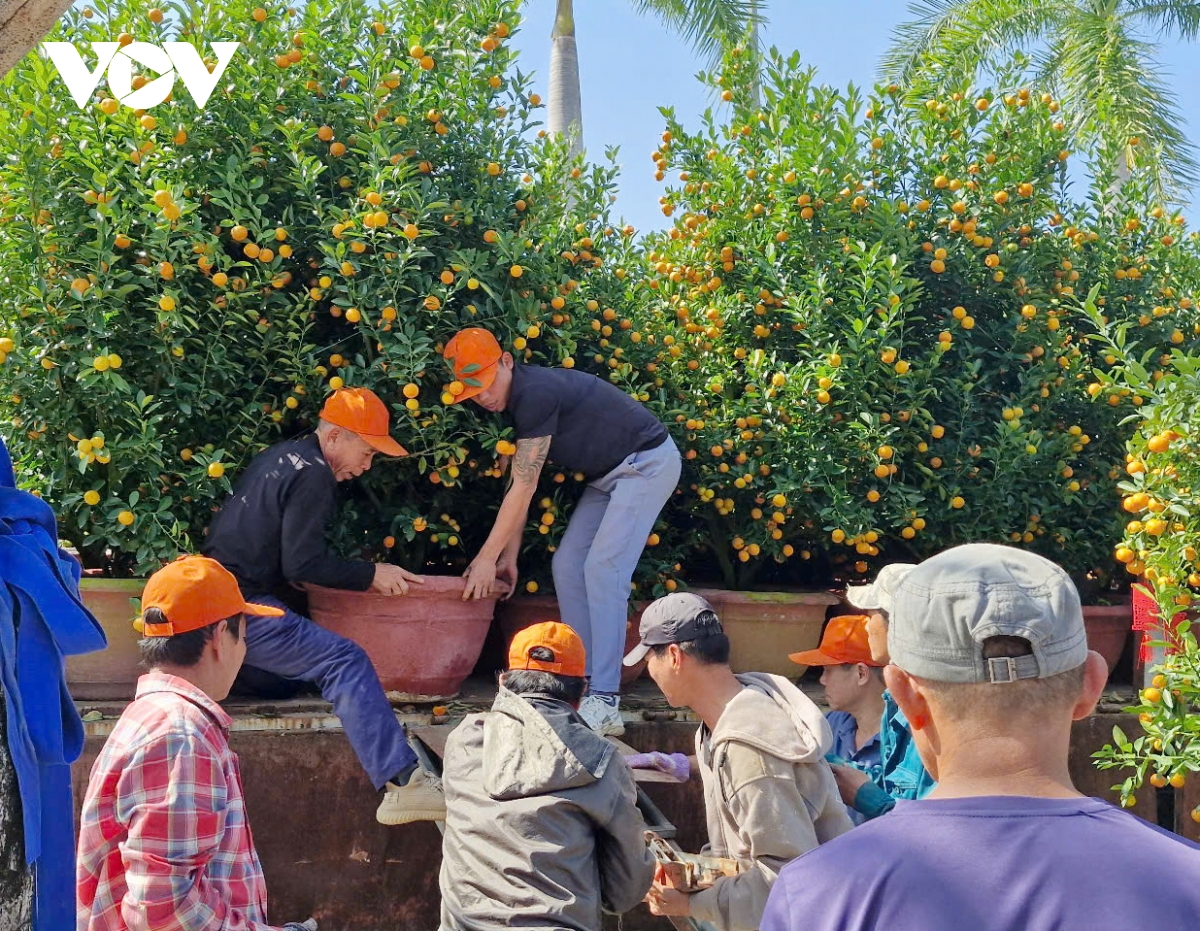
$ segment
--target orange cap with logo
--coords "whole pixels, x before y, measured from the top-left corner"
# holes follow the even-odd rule
[[[789,654],[789,659],[797,664],[819,666],[861,663],[876,667],[885,665],[874,660],[870,650],[866,628],[868,618],[864,615],[845,615],[835,617],[829,621],[818,649]]]
[[[453,337],[446,346],[442,356],[453,367],[455,380],[464,386],[464,390],[453,398],[455,403],[465,401],[490,387],[496,378],[498,364],[504,352],[495,336],[488,330],[476,326],[462,330]]]
[[[510,644],[508,662],[509,670],[538,670],[570,677],[582,677],[586,675],[586,651],[581,639],[571,627],[560,622],[545,621],[519,631]]]
[[[371,446],[383,454],[395,457],[406,456],[408,452],[389,435],[389,414],[386,406],[374,392],[365,388],[338,388],[326,401],[320,414],[320,419],[355,433]]]
[[[151,608],[158,608],[166,619],[166,623],[150,624],[141,621],[143,634],[147,637],[171,636],[203,628],[239,614],[278,617],[285,613],[280,609],[246,602],[233,575],[214,559],[190,554],[180,558],[156,572],[147,582],[141,599],[142,613]]]

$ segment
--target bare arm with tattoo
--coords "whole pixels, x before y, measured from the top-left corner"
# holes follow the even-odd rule
[[[464,574],[466,581],[463,600],[492,596],[498,572],[507,581],[516,582],[516,558],[520,545],[520,536],[528,515],[528,510],[550,447],[551,436],[518,440],[516,452],[511,463],[510,483],[492,529],[485,543]]]

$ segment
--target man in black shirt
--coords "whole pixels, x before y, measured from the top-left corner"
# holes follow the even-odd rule
[[[400,596],[424,580],[395,565],[343,559],[326,550],[325,528],[333,513],[337,483],[357,477],[370,469],[374,455],[402,456],[407,454],[390,436],[388,409],[374,393],[361,387],[337,390],[324,405],[316,432],[269,448],[254,458],[211,524],[203,553],[221,563],[237,578],[240,588],[262,602],[285,610],[284,615],[247,632],[245,664],[285,678],[315,683],[333,707],[355,752],[375,787],[385,791],[376,818],[387,825],[445,818],[445,807],[440,785],[421,770],[365,652],[358,645],[323,628],[293,609],[298,587],[307,584]]]
[[[586,644],[591,690],[579,712],[598,733],[616,736],[624,732],[618,697],[631,580],[655,520],[677,485],[682,462],[665,426],[643,406],[610,383],[587,373],[517,364],[487,329],[469,328],[457,333],[443,353],[454,369],[457,384],[451,387],[456,401],[471,399],[488,411],[510,413],[516,426],[516,450],[511,467],[510,484],[488,539],[466,571],[466,598],[491,596],[497,577],[515,588],[522,532],[542,468],[547,459],[582,474],[589,480],[553,558],[553,576],[562,621],[575,630]]]

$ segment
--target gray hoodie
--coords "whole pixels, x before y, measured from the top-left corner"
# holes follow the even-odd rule
[[[754,931],[758,929],[770,889],[783,866],[816,846],[852,829],[830,768],[823,756],[832,748],[832,730],[818,707],[790,682],[776,675],[750,673],[737,676],[745,688],[727,705],[711,734],[703,725],[697,732],[697,755],[704,788],[710,854],[740,860],[743,871],[691,896],[691,916],[711,922],[720,931]]]
[[[613,745],[590,730],[570,705],[538,695],[519,696],[501,688],[491,711],[468,717],[447,739],[443,777],[447,806],[441,875],[441,931],[488,931],[511,928],[545,931],[599,931],[602,908],[623,913],[641,902],[652,882],[654,860],[644,841],[645,824],[637,807],[633,776]]]

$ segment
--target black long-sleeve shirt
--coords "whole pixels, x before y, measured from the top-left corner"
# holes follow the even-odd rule
[[[236,484],[233,493],[214,517],[201,552],[223,564],[238,580],[244,595],[263,594],[283,595],[288,583],[312,583],[332,588],[363,591],[372,584],[375,567],[369,562],[343,559],[330,553],[325,544],[326,524],[334,512],[337,480],[322,454],[316,435],[278,443],[256,456]]]

